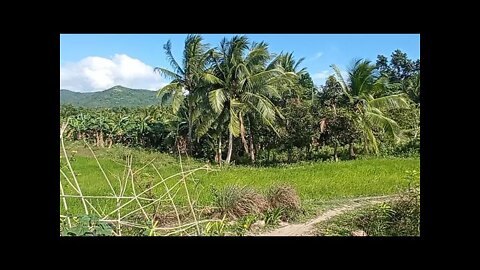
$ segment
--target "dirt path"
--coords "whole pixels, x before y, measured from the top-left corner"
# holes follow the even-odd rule
[[[323,213],[319,216],[305,223],[297,224],[290,224],[276,229],[272,231],[257,235],[258,236],[312,236],[314,227],[315,224],[329,219],[345,212],[350,211],[363,206],[389,201],[393,200],[397,198],[396,196],[379,196],[375,197],[365,197],[349,200],[345,202],[340,206],[329,210]]]

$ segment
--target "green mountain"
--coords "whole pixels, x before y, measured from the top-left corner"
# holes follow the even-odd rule
[[[132,89],[117,85],[105,91],[84,93],[76,92],[64,89],[60,89],[60,104],[63,105],[70,104],[74,106],[89,107],[91,108],[96,107],[108,108],[109,107],[145,107],[159,103],[159,99],[156,98],[156,91],[152,91],[140,89]]]

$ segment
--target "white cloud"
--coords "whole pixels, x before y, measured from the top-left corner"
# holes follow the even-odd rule
[[[321,71],[312,75],[312,79],[316,79],[318,80],[325,79],[329,76],[333,74],[333,71],[329,70],[324,70],[322,71]]]
[[[153,67],[149,66],[138,59],[133,58],[125,54],[116,54],[112,59],[94,56],[87,57],[77,62],[66,63],[60,66],[60,88],[81,92],[88,92],[104,90],[116,85],[120,85],[131,88],[157,90],[161,87],[167,84],[159,74],[153,72]]]
[[[322,55],[323,57],[323,52],[318,52],[312,57],[308,57],[310,58],[306,59],[306,63],[307,62],[313,61],[321,57]]]
[[[323,70],[319,72],[312,74],[312,79],[315,85],[324,85],[326,80],[329,76],[334,75],[334,73],[333,69],[328,69],[330,70]],[[340,69],[341,74],[345,81],[348,77],[348,72],[342,69]]]

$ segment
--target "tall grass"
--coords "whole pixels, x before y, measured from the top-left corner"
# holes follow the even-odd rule
[[[196,207],[196,202],[186,182],[193,180],[192,176],[199,171],[211,171],[210,167],[206,165],[199,168],[184,170],[181,159],[180,164],[181,171],[177,173],[164,178],[156,167],[151,162],[136,170],[132,167],[133,161],[132,156],[127,156],[122,176],[113,181],[108,176],[99,160],[89,145],[85,142],[91,153],[109,189],[103,189],[92,195],[84,191],[77,178],[78,174],[73,168],[71,160],[65,148],[63,133],[69,121],[62,126],[60,133],[61,148],[66,166],[60,168],[60,173],[64,177],[60,177],[60,197],[63,208],[63,214],[59,217],[66,219],[66,228],[72,228],[72,219],[78,217],[78,213],[72,213],[70,205],[73,201],[81,202],[84,216],[93,214],[99,217],[97,221],[110,224],[113,229],[113,234],[119,236],[123,235],[124,228],[129,229],[133,228],[145,231],[150,235],[202,235],[201,227],[210,222],[219,222],[215,219],[199,219]],[[172,205],[178,222],[178,226],[166,227],[157,227],[158,222],[155,218],[157,209],[167,203]],[[157,177],[153,177],[149,185],[143,186],[136,181],[136,176],[150,164],[157,173]],[[182,187],[188,202],[189,213],[193,219],[182,219],[178,209],[185,208],[174,200]],[[158,187],[162,188],[163,192],[150,192]],[[173,179],[175,184],[168,186],[166,182]]]
[[[322,202],[338,199],[367,196],[387,195],[397,193],[396,186],[405,187],[406,183],[402,181],[405,171],[412,170],[419,170],[419,158],[390,158],[388,159],[367,159],[334,163],[326,162],[306,164],[301,164],[272,168],[235,166],[219,168],[215,170],[199,170],[187,177],[186,183],[190,191],[194,193],[192,200],[202,208],[213,205],[215,198],[209,187],[214,186],[218,191],[230,185],[247,186],[263,191],[276,184],[288,184],[295,188],[303,202],[317,201]],[[162,179],[161,176],[172,176],[148,192],[157,197],[164,195],[163,199],[170,205],[174,201],[178,206],[178,212],[189,206],[183,182],[178,183],[182,177],[179,159],[163,153],[155,153],[120,147],[114,147],[107,149],[92,147],[93,153],[87,148],[75,143],[66,142],[65,146],[68,154],[77,151],[71,164],[83,193],[96,196],[114,195],[105,179],[105,175],[110,178],[118,195],[118,185],[122,182],[123,196],[133,196],[131,185],[123,185],[128,172],[127,159],[132,159],[131,167],[134,173],[134,183],[144,188]],[[185,172],[206,166],[195,160],[182,158],[182,167]],[[67,198],[70,213],[84,213],[84,207],[80,199],[71,200]],[[113,211],[116,206],[111,200],[94,199],[107,211]],[[74,189],[61,173],[64,193],[78,195]],[[71,175],[62,150],[61,169],[71,180]],[[64,203],[60,200],[61,212],[65,212]],[[167,186],[171,193],[172,198],[165,194]],[[98,168],[98,161],[102,166],[104,173]],[[170,210],[175,210],[169,205]]]
[[[328,221],[317,225],[317,235],[321,235],[348,236],[359,230],[369,236],[420,236],[420,176],[418,171],[411,171],[406,174],[405,179],[408,187],[405,190],[401,190],[398,196],[395,200],[360,209],[349,213],[343,214]]]

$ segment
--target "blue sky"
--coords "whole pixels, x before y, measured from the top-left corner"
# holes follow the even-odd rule
[[[61,34],[60,39],[60,46],[61,88],[84,92],[103,90],[118,84],[133,88],[143,88],[155,90],[169,82],[150,71],[154,67],[169,67],[162,46],[170,39],[172,43],[172,51],[177,60],[180,61],[186,34]],[[270,51],[275,53],[286,52],[293,52],[296,59],[305,57],[301,67],[306,67],[316,85],[321,85],[332,72],[330,65],[335,64],[344,70],[348,67],[354,58],[365,58],[375,62],[377,55],[382,54],[389,57],[394,50],[399,49],[406,53],[410,59],[420,59],[420,34],[246,34],[251,41],[266,41],[269,45]],[[223,37],[230,38],[236,34],[202,34],[204,40],[212,46],[218,46]]]

